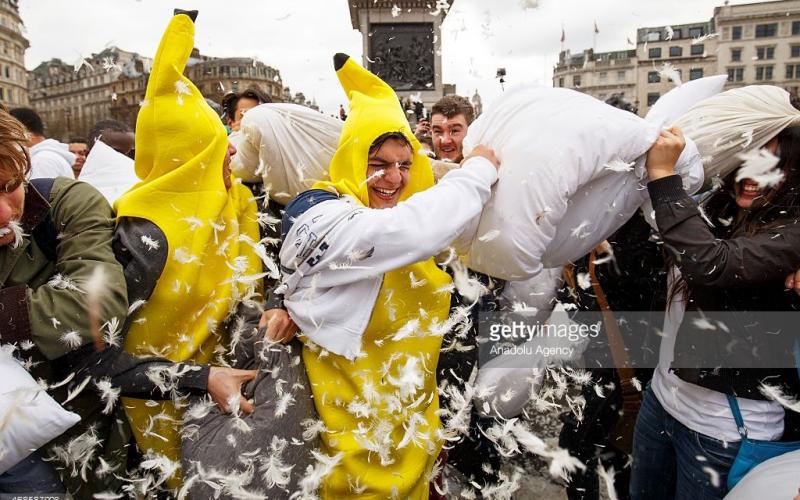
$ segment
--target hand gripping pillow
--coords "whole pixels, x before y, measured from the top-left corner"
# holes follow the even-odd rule
[[[12,355],[7,345],[0,348],[0,474],[5,472],[25,458],[30,454],[67,430],[81,420],[78,415],[64,409],[46,393]]]
[[[558,267],[587,253],[620,227],[647,199],[644,163],[644,155],[657,137],[661,128],[687,109],[691,104],[719,91],[725,83],[718,77],[711,77],[675,89],[664,96],[667,105],[658,108],[651,122],[607,105],[587,95],[566,89],[535,87],[520,87],[507,93],[471,126],[465,142],[466,152],[478,143],[494,149],[503,165],[493,195],[484,209],[468,257],[469,268],[506,280],[522,280],[535,276],[543,267]],[[702,183],[702,164],[694,146],[689,140],[675,170],[684,177],[685,187],[693,192]]]
[[[233,156],[231,164],[232,172],[241,179],[252,182],[262,181],[271,198],[279,203],[284,204],[301,192],[311,188],[317,180],[328,180],[328,166],[337,148],[343,122],[306,107],[293,104],[267,103],[248,110],[242,120],[240,133],[231,135],[231,140],[237,148],[237,154]]]

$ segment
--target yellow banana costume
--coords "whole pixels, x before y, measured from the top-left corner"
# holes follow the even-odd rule
[[[247,278],[261,272],[261,263],[252,246],[259,238],[255,201],[247,188],[234,181],[228,191],[223,180],[223,166],[228,146],[226,132],[219,118],[183,71],[194,45],[194,23],[188,15],[182,13],[174,16],[166,29],[155,57],[143,104],[137,118],[135,170],[141,181],[118,200],[115,207],[119,218],[137,217],[149,220],[165,233],[169,248],[169,257],[152,295],[140,311],[127,334],[124,346],[126,351],[139,355],[156,352],[174,361],[209,362],[221,340],[218,328],[248,291]],[[138,443],[143,451],[163,454],[172,460],[180,459],[180,438],[178,432],[182,414],[170,401],[151,406],[143,400],[124,398],[123,403]],[[180,481],[174,476],[169,485],[175,487]]]
[[[382,286],[362,340],[361,355],[352,362],[341,356],[322,355],[309,344],[304,350],[304,358],[318,412],[328,431],[322,435],[325,452],[332,456],[342,452],[341,461],[323,481],[321,492],[323,498],[355,498],[372,499],[401,498],[428,499],[431,472],[442,445],[437,433],[441,426],[437,413],[436,370],[441,342],[441,336],[430,335],[392,340],[393,335],[412,320],[419,320],[419,331],[426,331],[435,322],[444,322],[449,314],[450,294],[441,290],[452,282],[448,275],[439,269],[431,258],[384,274]],[[382,133],[401,131],[413,145],[413,159],[408,182],[400,200],[434,185],[429,158],[419,153],[420,145],[412,133],[395,93],[388,85],[344,55],[338,53],[334,60],[339,80],[350,101],[350,114],[344,125],[338,149],[330,165],[330,181],[317,183],[314,187],[352,196],[365,206],[369,205],[366,177],[369,147]],[[405,382],[410,378],[417,380],[412,391]],[[419,280],[412,286],[410,272]]]

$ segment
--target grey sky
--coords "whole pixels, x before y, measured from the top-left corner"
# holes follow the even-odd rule
[[[20,10],[31,45],[25,56],[29,70],[44,60],[56,57],[70,63],[111,44],[152,57],[174,7],[200,10],[196,33],[196,46],[207,55],[255,57],[280,70],[284,85],[316,99],[325,112],[334,113],[346,101],[333,72],[331,59],[334,52],[346,52],[361,62],[361,36],[351,27],[347,0],[67,0],[20,0]],[[510,0],[456,0],[443,26],[443,80],[457,85],[458,93],[470,95],[478,88],[487,105],[500,94],[500,88],[494,76],[498,67],[506,67],[508,83],[533,82],[549,85],[559,50],[562,23],[566,34],[565,48],[577,53],[592,46],[595,19],[600,32],[597,36],[596,51],[621,50],[629,47],[626,38],[634,40],[636,27],[676,24],[708,20],[722,0]],[[752,2],[733,0],[734,4]]]

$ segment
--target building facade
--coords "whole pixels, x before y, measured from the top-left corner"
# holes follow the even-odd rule
[[[591,49],[587,49],[580,54],[573,55],[566,51],[562,51],[559,55],[559,62],[554,73],[554,86],[578,89],[603,101],[614,94],[620,94],[627,100],[631,102],[635,99],[637,75],[637,59],[635,50],[630,50],[596,53]]]
[[[18,0],[0,0],[0,101],[10,108],[28,106],[27,73],[24,61],[25,50],[29,47],[29,42],[23,34],[23,24],[19,15]]]
[[[635,50],[600,53],[595,54],[590,48],[576,57],[563,50],[554,69],[553,86],[580,90],[603,100],[615,93],[622,93],[626,99],[638,107],[640,114],[644,115],[659,97],[676,85],[668,76],[676,74],[682,82],[716,74],[728,74],[727,88],[756,84],[779,85],[797,96],[800,85],[800,0],[782,0],[769,2],[735,5],[726,5],[715,8],[711,20],[679,25],[638,28]],[[617,61],[613,69],[610,60],[619,61],[625,52],[629,55],[624,65]],[[612,82],[612,71],[617,71],[617,79]],[[622,70],[629,78],[623,80]]]
[[[144,98],[153,59],[112,47],[72,65],[57,59],[44,62],[29,73],[28,82],[31,106],[39,112],[48,129],[48,135],[63,141],[74,142],[78,139],[85,139],[91,126],[101,119],[114,118],[134,126],[140,105]],[[219,103],[226,92],[236,92],[254,86],[271,95],[275,101],[282,101],[283,87],[279,71],[251,58],[218,58],[201,55],[195,48],[184,71],[205,97]]]
[[[131,79],[142,78],[149,72],[152,61],[135,53],[125,51],[115,47],[111,47],[73,64],[68,64],[56,58],[42,63],[29,73],[28,82],[30,105],[39,113],[47,128],[47,135],[65,142],[77,142],[85,139],[91,126],[99,120],[113,117],[109,109],[118,97],[115,93],[115,84],[120,78]]]

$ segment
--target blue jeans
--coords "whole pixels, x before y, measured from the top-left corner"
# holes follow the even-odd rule
[[[740,442],[725,443],[687,428],[666,412],[652,391],[648,387],[638,416],[634,432],[631,489],[631,500],[712,500],[721,499],[729,492],[726,486],[727,476],[738,451]]]
[[[50,462],[45,462],[37,450],[22,461],[4,473],[0,475],[0,493],[35,493],[39,494],[48,493],[66,493],[65,489],[58,474]]]

